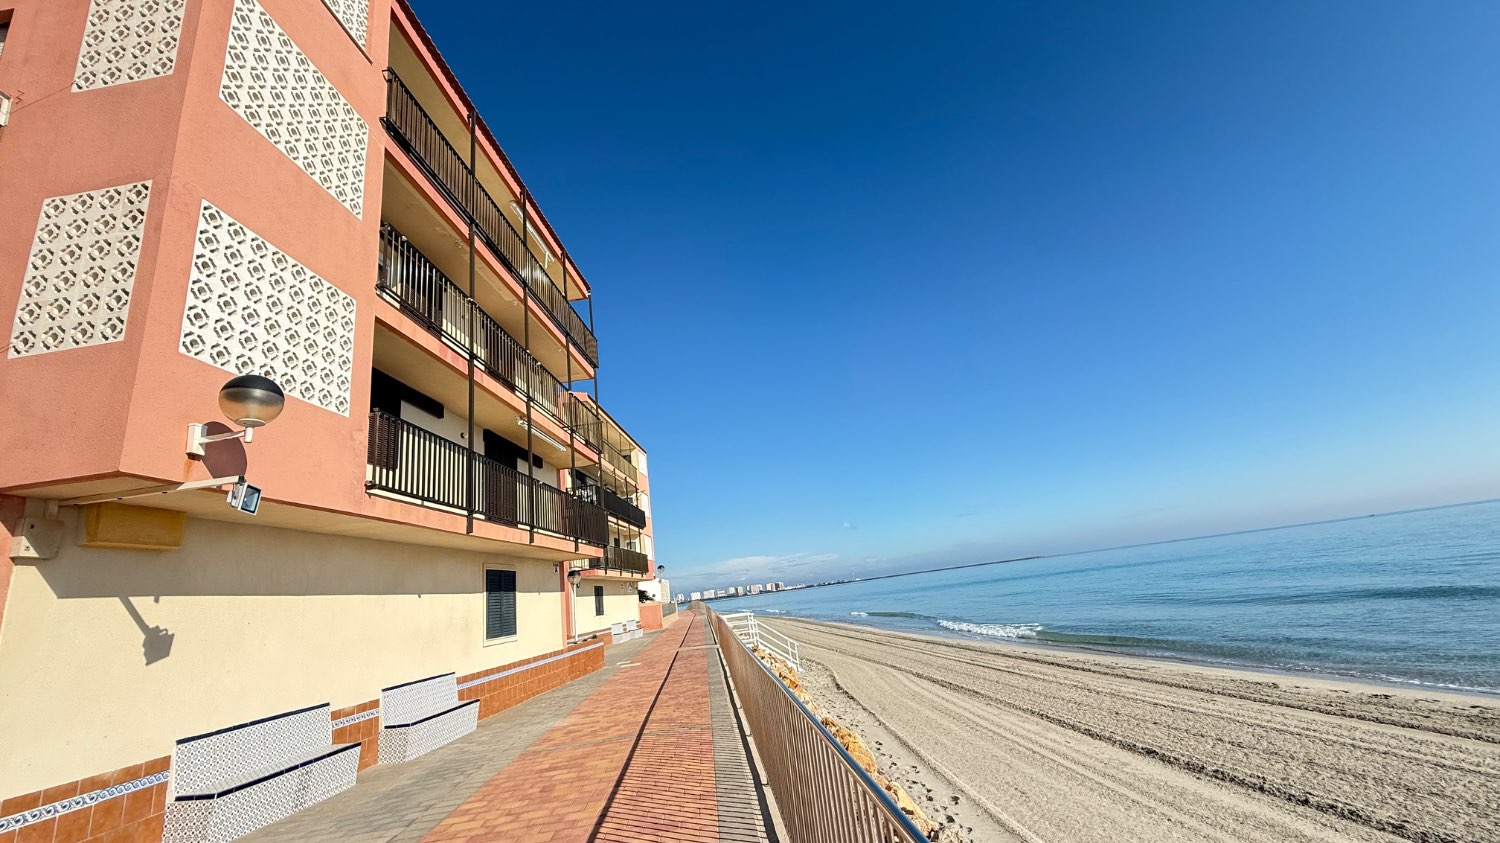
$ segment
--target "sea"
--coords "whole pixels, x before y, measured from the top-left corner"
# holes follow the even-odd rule
[[[1478,503],[869,580],[712,602],[718,612],[743,610],[965,639],[1050,645],[1286,672],[1324,674],[1445,689],[1500,693],[1500,501]]]

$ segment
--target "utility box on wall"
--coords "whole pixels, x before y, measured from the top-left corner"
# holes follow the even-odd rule
[[[184,512],[108,502],[86,507],[84,547],[160,551],[174,550],[181,548],[186,516]]]

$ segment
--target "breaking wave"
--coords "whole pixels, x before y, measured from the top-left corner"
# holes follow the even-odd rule
[[[985,624],[946,620],[938,620],[939,626],[952,631],[963,632],[984,636],[1011,639],[1035,639],[1044,628],[1041,624],[1033,623],[1011,624]]]

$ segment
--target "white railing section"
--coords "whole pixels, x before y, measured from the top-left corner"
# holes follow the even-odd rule
[[[758,620],[751,611],[728,614],[719,614],[736,637],[752,649],[759,647],[771,653],[800,673],[800,656],[799,643]]]

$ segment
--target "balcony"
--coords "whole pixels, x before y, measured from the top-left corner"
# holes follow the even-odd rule
[[[602,457],[616,472],[629,481],[632,486],[639,485],[639,473],[633,462],[623,453],[612,444],[607,442],[599,450]]]
[[[475,175],[463,156],[452,146],[436,124],[393,70],[387,69],[388,89],[387,112],[382,121],[390,135],[413,158],[456,211],[474,224],[475,231],[501,261],[515,280],[529,290],[548,317],[589,362],[597,366],[597,342],[592,332],[569,302],[567,296],[533,254],[522,237]]]
[[[530,397],[536,406],[596,450],[601,446],[597,413],[574,398],[571,392],[456,284],[449,279],[395,228],[386,223],[381,230],[381,251],[377,290],[433,335],[474,358],[476,365],[523,397]]]
[[[605,486],[590,485],[577,489],[576,494],[581,498],[601,507],[609,514],[629,524],[642,529],[646,527],[646,514],[644,510]]]
[[[471,451],[462,445],[383,412],[372,411],[369,418],[367,489],[374,489],[513,526],[528,527],[602,546],[608,541],[608,516],[602,508]],[[473,471],[472,501],[465,471]]]
[[[635,576],[647,577],[650,573],[650,561],[645,553],[616,546],[605,546],[603,558],[589,560],[589,569]]]

